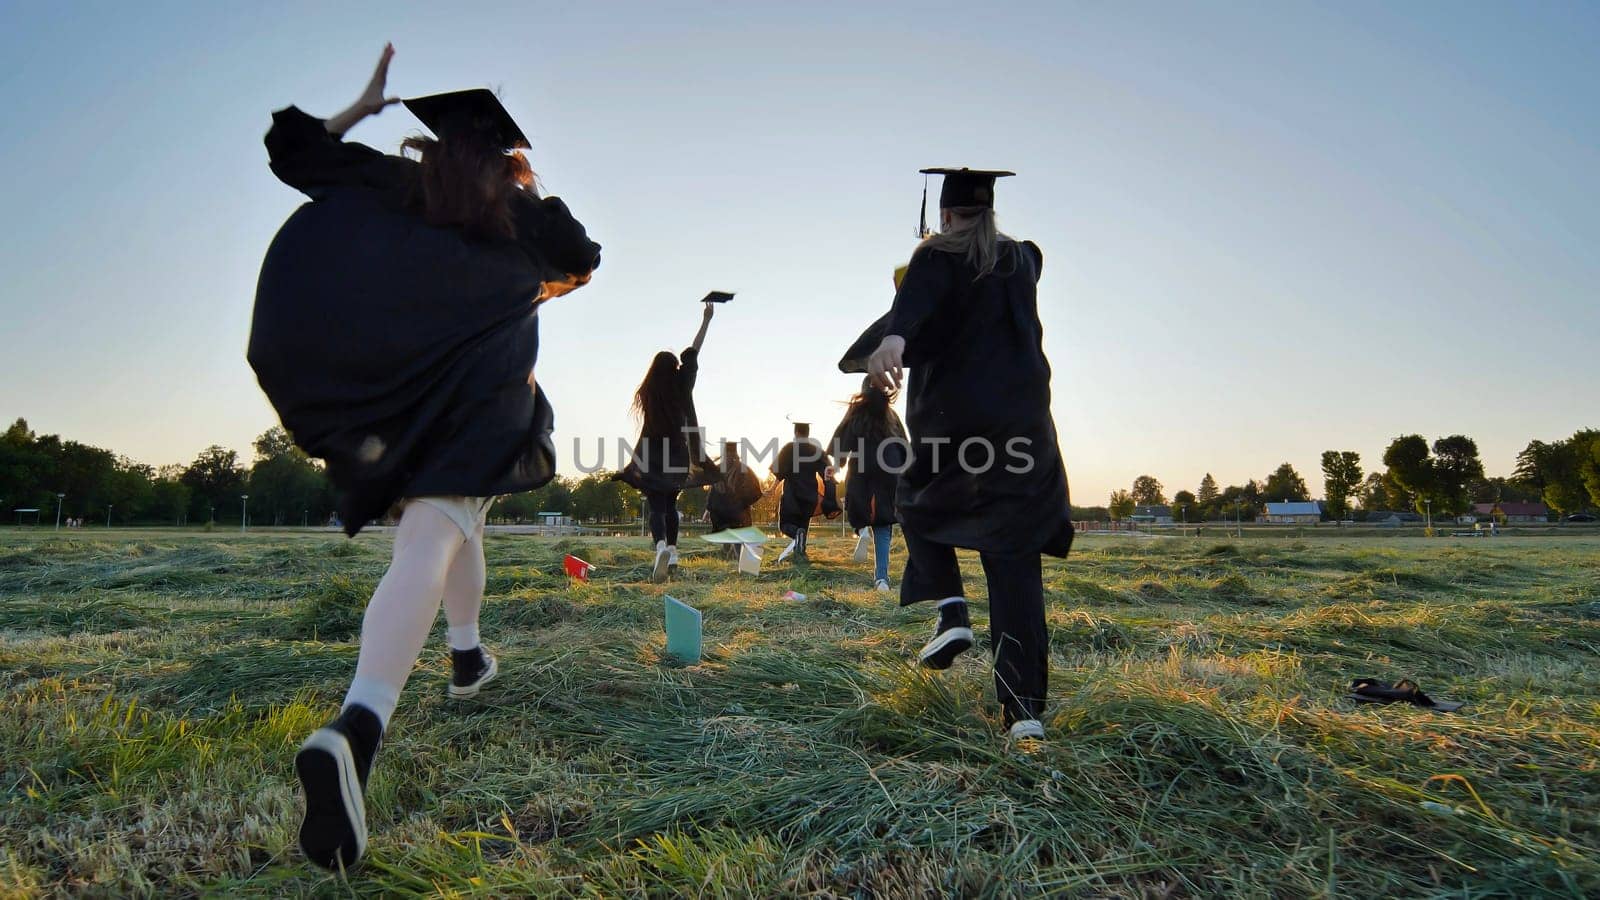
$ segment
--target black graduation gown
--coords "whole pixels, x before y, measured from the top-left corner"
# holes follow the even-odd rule
[[[859,424],[847,419],[837,427],[830,445],[835,459],[842,465],[848,460],[849,470],[845,486],[845,512],[851,529],[858,531],[869,526],[885,527],[896,523],[895,498],[899,473],[905,466],[907,451],[907,431],[897,415],[891,408],[888,412],[890,433],[887,437],[870,438]]]
[[[784,483],[779,508],[780,531],[792,537],[800,529],[807,527],[811,518],[817,514],[820,501],[822,513],[830,518],[836,517],[839,511],[835,483],[825,478],[829,462],[823,447],[811,437],[791,441],[781,449],[772,467],[773,474]],[[819,481],[824,485],[819,492]]]
[[[666,426],[643,430],[633,450],[633,458],[614,478],[644,492],[677,492],[687,487],[707,484],[717,477],[717,472],[705,460],[693,398],[698,372],[698,351],[691,347],[680,352],[675,388],[684,420]]]
[[[706,509],[710,517],[713,531],[750,526],[752,522],[750,508],[761,499],[762,491],[760,483],[754,472],[740,462],[734,461],[732,470],[720,473],[719,480],[712,484],[707,496]]]
[[[489,496],[535,489],[554,476],[553,414],[543,391],[529,386],[538,348],[536,301],[585,283],[599,262],[599,249],[558,198],[516,200],[516,241],[477,241],[459,229],[428,226],[416,205],[419,164],[329,135],[323,122],[292,107],[276,113],[266,143],[274,174],[313,199],[290,216],[267,250],[258,284],[247,359],[286,428],[309,455],[323,459],[338,494],[338,512],[346,532],[353,535],[401,498],[432,495]]]
[[[890,312],[867,329],[839,362],[844,373],[864,373],[866,359],[886,334],[905,339],[904,361],[910,371],[907,389],[907,421],[912,437],[910,465],[899,481],[896,504],[905,530],[935,543],[1004,555],[1042,553],[1065,557],[1073,537],[1066,475],[1050,410],[1051,370],[1043,352],[1036,289],[1043,256],[1035,244],[1004,241],[995,271],[981,279],[963,257],[924,247],[914,255]],[[980,442],[967,447],[968,466],[953,463],[963,441],[985,439],[995,450],[994,464],[979,472],[988,457]]]

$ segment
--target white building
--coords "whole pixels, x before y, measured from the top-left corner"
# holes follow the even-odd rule
[[[1295,502],[1285,501],[1265,504],[1265,514],[1257,518],[1257,523],[1275,524],[1314,525],[1320,522],[1322,517],[1321,504],[1313,501]]]

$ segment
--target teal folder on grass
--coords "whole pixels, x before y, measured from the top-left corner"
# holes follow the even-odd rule
[[[752,544],[759,545],[765,543],[771,539],[757,527],[745,527],[724,530],[703,535],[703,539],[711,543],[724,544]]]
[[[666,654],[685,664],[694,664],[700,661],[702,649],[702,612],[668,595],[664,597],[665,605]]]

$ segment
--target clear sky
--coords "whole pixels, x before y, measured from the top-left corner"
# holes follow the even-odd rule
[[[1055,376],[1055,412],[1076,503],[1091,505],[1146,471],[1174,490],[1194,487],[1207,470],[1227,485],[1292,461],[1318,492],[1322,449],[1359,449],[1369,468],[1396,434],[1474,436],[1491,474],[1508,472],[1524,443],[1600,424],[1600,8],[1593,4],[1385,3],[926,3],[6,4],[0,10],[0,88],[9,109],[0,136],[0,273],[0,415],[157,464],[187,461],[210,442],[241,449],[275,421],[244,358],[255,279],[267,242],[302,198],[269,175],[261,142],[271,110],[293,103],[326,116],[355,99],[386,39],[398,47],[389,86],[403,97],[481,85],[494,86],[532,139],[534,166],[606,248],[593,284],[545,307],[539,377],[554,402],[563,466],[571,467],[571,439],[632,433],[625,406],[653,351],[687,345],[707,289],[736,290],[707,339],[697,403],[711,434],[783,434],[787,413],[831,426],[856,382],[834,368],[842,349],[891,300],[891,270],[909,257],[925,165],[1016,169],[997,195],[1003,229],[1041,244],[1047,257],[1039,299]],[[391,152],[418,124],[397,107],[350,136]]]

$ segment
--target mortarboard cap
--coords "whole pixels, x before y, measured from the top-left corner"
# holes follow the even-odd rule
[[[997,178],[1015,176],[1014,172],[999,170],[977,170],[966,168],[936,168],[921,169],[920,174],[944,176],[940,195],[939,208],[944,209],[968,207],[994,208],[994,183]],[[929,233],[926,224],[926,205],[927,193],[925,185],[923,196],[923,210],[919,235],[925,236]]]
[[[716,291],[711,291],[705,296],[701,302],[708,303],[725,303],[730,301],[734,298],[735,294],[730,292]]]
[[[487,89],[479,88],[406,99],[403,103],[419,120],[437,136],[468,134],[483,134],[504,150],[531,149],[529,141],[495,94]]]

